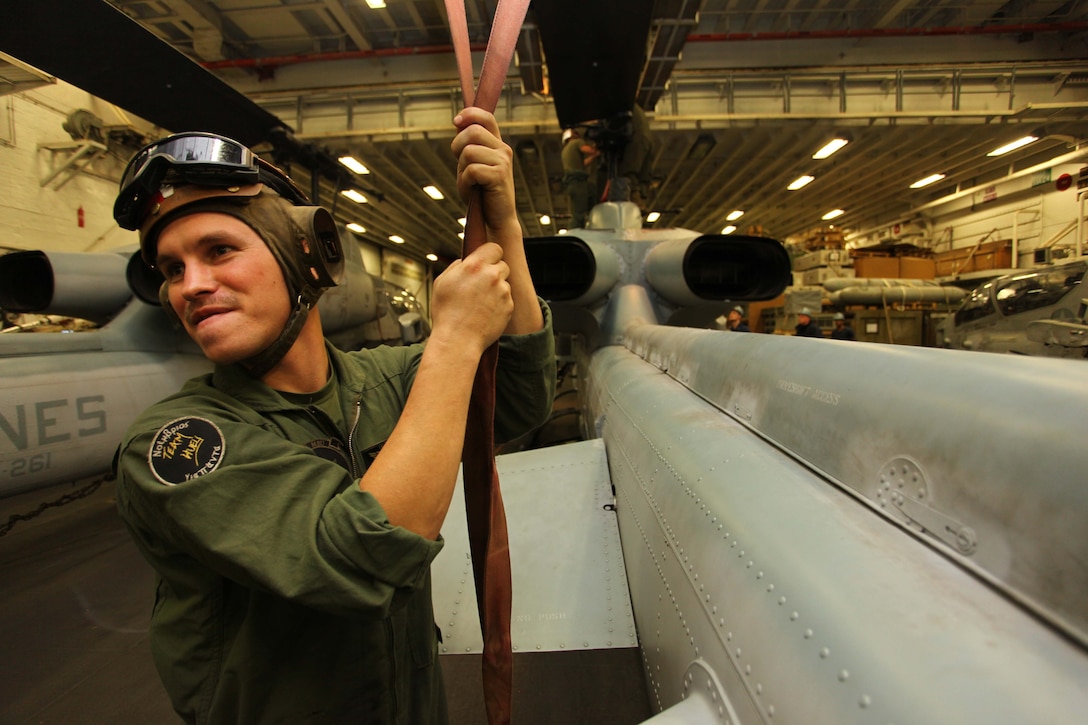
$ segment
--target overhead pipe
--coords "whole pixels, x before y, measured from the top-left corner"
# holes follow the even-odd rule
[[[723,33],[689,34],[686,42],[735,42],[740,41],[849,39],[864,38],[966,35],[1021,34],[1055,32],[1078,32],[1088,29],[1088,22],[1079,21],[1056,23],[995,25],[908,28],[877,28],[816,31],[745,32]]]
[[[282,66],[314,62],[382,58],[406,56],[438,54],[450,54],[454,52],[452,44],[430,46],[372,49],[348,51],[335,51],[254,58],[240,58],[201,62],[201,66],[209,70],[219,70],[235,68],[270,69]],[[470,46],[471,52],[482,52],[486,50],[486,44],[475,44]]]

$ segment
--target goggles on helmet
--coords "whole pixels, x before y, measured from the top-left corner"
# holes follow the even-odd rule
[[[294,204],[307,205],[309,200],[299,187],[277,168],[256,156],[244,145],[226,137],[204,132],[187,132],[170,136],[147,145],[135,154],[124,171],[114,209],[115,220],[123,229],[138,230],[150,206],[156,198],[163,184],[190,184],[207,187],[228,187],[264,183]]]

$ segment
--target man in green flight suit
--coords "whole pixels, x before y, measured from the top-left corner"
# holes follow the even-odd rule
[[[176,711],[188,723],[445,723],[447,718],[431,601],[429,565],[443,546],[439,532],[452,497],[462,450],[471,387],[481,353],[498,339],[496,438],[510,439],[544,422],[552,404],[555,372],[550,313],[536,295],[527,267],[514,201],[511,150],[502,141],[493,115],[468,108],[455,117],[458,187],[463,197],[479,186],[488,241],[464,260],[454,262],[433,284],[433,331],[426,344],[344,353],[325,341],[316,300],[334,281],[344,256],[330,214],[310,203],[286,176],[231,139],[198,133],[172,135],[138,152],[125,173],[114,213],[122,227],[139,231],[142,257],[165,275],[159,298],[216,367],[143,413],[125,435],[118,453],[118,505],[122,518],[158,578],[150,632],[153,658]]]

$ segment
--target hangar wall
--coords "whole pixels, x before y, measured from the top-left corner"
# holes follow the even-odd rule
[[[3,221],[3,236],[0,246],[15,249],[41,249],[70,252],[98,251],[135,243],[135,234],[118,228],[112,217],[112,206],[116,191],[116,181],[123,167],[123,161],[105,152],[104,146],[90,147],[68,168],[60,170],[81,148],[62,127],[69,114],[78,109],[89,109],[109,124],[119,122],[118,114],[109,105],[66,83],[58,80],[55,84],[24,92],[0,96],[1,125],[5,131],[0,136],[0,211]],[[80,163],[83,171],[74,171],[74,165]]]
[[[1088,227],[1083,221],[1088,196],[1088,149],[1066,155],[1075,158],[1071,161],[1044,166],[996,183],[979,185],[935,200],[916,209],[912,217],[846,237],[854,248],[861,249],[890,244],[911,244],[938,254],[957,250],[970,249],[982,244],[1000,243],[1009,246],[1011,267],[1030,268],[1035,264],[1035,251],[1045,249],[1047,258],[1056,261],[1077,255],[1076,239],[1079,230],[1082,253],[1085,246],[1084,234]],[[1083,222],[1078,229],[1078,214]]]
[[[0,96],[0,236],[0,252],[19,250],[42,250],[56,252],[96,252],[137,246],[137,233],[119,228],[111,215],[118,182],[131,150],[127,151],[86,139],[74,140],[64,127],[73,113],[83,110],[91,111],[107,127],[131,128],[134,134],[160,133],[151,124],[60,80],[28,91]],[[423,264],[367,243],[350,234],[343,241],[359,244],[366,270],[416,294],[426,303],[428,296],[425,288],[420,295],[420,279],[426,278]],[[410,279],[382,274],[388,269],[411,272]]]

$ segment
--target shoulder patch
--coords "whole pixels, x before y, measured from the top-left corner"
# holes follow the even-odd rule
[[[157,479],[165,485],[175,485],[212,472],[220,465],[225,452],[225,441],[221,430],[209,420],[196,417],[183,417],[171,421],[158,430],[151,444],[148,455],[149,466]]]
[[[351,471],[351,465],[342,442],[334,438],[327,438],[325,439],[316,439],[306,444],[317,456],[327,461],[339,465],[349,472]]]

